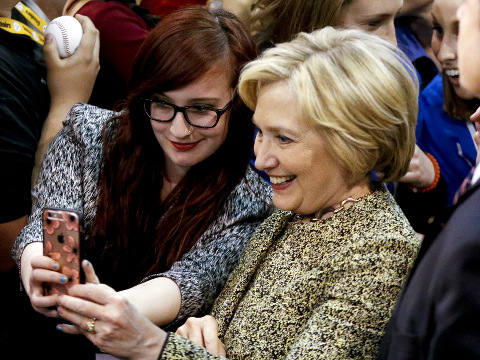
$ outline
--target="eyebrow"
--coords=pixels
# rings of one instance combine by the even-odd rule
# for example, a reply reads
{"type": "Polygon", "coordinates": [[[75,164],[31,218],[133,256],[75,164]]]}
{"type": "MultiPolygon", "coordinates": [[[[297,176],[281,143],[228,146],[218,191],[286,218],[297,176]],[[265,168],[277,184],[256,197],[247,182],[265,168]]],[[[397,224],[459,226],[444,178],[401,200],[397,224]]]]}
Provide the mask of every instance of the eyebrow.
{"type": "MultiPolygon", "coordinates": [[[[299,136],[299,134],[293,130],[280,126],[268,126],[261,131],[267,131],[275,133],[283,132],[289,135],[295,136],[299,136]]],[[[260,129],[257,122],[256,123],[255,118],[252,118],[252,121],[255,126],[259,129],[260,129]]]]}
{"type": "MultiPolygon", "coordinates": [[[[187,99],[188,104],[189,103],[198,102],[217,102],[221,101],[221,98],[217,97],[198,97],[200,98],[195,98],[187,99]]],[[[158,93],[153,95],[153,96],[158,98],[162,98],[169,101],[172,101],[172,99],[168,96],[163,93],[158,93]]]]}

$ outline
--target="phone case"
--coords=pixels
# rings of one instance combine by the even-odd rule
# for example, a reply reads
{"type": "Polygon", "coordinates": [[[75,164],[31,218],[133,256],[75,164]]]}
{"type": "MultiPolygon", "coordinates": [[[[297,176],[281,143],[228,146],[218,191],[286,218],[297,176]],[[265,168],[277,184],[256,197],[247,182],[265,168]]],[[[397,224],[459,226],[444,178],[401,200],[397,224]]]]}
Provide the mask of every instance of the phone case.
{"type": "Polygon", "coordinates": [[[44,291],[46,295],[55,294],[66,293],[67,289],[76,284],[80,283],[84,283],[84,275],[80,265],[82,259],[81,257],[80,246],[83,241],[84,230],[83,215],[79,212],[74,210],[55,208],[45,208],[43,214],[43,235],[44,255],[50,257],[59,263],[59,271],[67,277],[67,282],[64,284],[44,283],[44,291]]]}

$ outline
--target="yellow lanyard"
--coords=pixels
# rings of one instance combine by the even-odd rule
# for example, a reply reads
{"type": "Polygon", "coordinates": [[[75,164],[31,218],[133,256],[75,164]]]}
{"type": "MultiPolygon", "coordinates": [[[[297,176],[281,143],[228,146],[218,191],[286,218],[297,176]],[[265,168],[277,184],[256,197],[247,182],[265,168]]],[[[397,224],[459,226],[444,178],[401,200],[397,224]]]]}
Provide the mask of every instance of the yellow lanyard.
{"type": "Polygon", "coordinates": [[[41,35],[44,33],[48,24],[47,22],[40,17],[31,9],[28,6],[21,2],[18,2],[15,7],[22,15],[25,18],[36,27],[37,31],[38,29],[41,35]]]}
{"type": "Polygon", "coordinates": [[[43,29],[46,28],[47,23],[31,10],[29,7],[22,3],[18,3],[15,7],[23,16],[31,21],[40,31],[40,33],[35,31],[20,21],[9,18],[4,17],[0,17],[0,29],[4,30],[11,33],[16,34],[27,35],[33,40],[43,46],[44,42],[43,29]]]}

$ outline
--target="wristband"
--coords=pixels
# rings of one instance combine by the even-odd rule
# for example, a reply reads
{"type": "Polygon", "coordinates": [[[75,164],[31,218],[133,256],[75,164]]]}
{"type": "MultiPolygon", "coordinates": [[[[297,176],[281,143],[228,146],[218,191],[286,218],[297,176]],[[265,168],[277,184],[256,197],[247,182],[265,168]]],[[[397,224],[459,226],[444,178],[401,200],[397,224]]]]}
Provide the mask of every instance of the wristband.
{"type": "Polygon", "coordinates": [[[434,189],[437,185],[440,179],[440,168],[438,163],[434,156],[429,153],[426,153],[426,155],[431,161],[433,165],[435,174],[433,182],[428,186],[426,187],[415,187],[411,185],[407,185],[409,189],[416,193],[425,193],[430,191],[434,189]]]}

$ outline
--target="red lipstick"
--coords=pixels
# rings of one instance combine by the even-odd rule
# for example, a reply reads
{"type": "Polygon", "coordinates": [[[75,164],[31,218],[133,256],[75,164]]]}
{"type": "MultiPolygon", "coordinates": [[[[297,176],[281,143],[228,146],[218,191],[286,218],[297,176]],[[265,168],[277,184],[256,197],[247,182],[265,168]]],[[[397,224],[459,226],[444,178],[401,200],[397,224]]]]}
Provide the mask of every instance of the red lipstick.
{"type": "Polygon", "coordinates": [[[200,141],[195,142],[191,143],[180,143],[171,141],[172,144],[174,148],[180,151],[188,151],[194,148],[200,141]]]}

